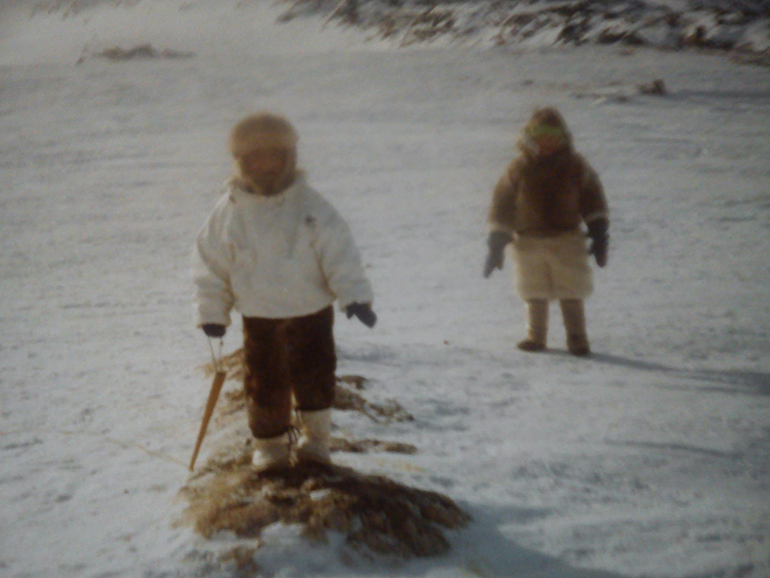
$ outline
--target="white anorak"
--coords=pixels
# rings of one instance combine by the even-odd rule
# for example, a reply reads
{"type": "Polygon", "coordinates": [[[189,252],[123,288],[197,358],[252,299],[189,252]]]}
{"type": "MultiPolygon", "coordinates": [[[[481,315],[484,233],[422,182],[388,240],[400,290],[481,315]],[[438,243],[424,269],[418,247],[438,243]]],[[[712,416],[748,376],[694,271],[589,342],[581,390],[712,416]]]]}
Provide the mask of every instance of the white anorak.
{"type": "Polygon", "coordinates": [[[227,326],[231,323],[230,313],[233,308],[246,317],[286,318],[310,315],[338,301],[341,310],[353,303],[373,303],[373,291],[348,225],[331,204],[307,184],[301,175],[291,186],[276,196],[267,196],[246,191],[233,180],[226,184],[224,193],[198,235],[193,252],[192,273],[196,288],[194,299],[198,326],[205,324],[219,324],[227,326]]]}

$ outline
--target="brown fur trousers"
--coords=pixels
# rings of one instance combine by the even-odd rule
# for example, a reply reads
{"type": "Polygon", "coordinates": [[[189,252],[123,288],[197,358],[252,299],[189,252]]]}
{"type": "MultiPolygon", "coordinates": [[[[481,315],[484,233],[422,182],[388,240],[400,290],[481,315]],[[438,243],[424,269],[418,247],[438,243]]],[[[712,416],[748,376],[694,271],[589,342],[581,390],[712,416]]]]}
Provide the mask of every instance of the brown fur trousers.
{"type": "Polygon", "coordinates": [[[291,426],[292,396],[299,410],[308,411],[327,409],[333,404],[335,389],[336,352],[333,334],[334,312],[330,305],[316,313],[306,316],[283,319],[244,317],[243,321],[246,368],[244,382],[250,430],[256,438],[268,438],[284,434],[291,426]]]}

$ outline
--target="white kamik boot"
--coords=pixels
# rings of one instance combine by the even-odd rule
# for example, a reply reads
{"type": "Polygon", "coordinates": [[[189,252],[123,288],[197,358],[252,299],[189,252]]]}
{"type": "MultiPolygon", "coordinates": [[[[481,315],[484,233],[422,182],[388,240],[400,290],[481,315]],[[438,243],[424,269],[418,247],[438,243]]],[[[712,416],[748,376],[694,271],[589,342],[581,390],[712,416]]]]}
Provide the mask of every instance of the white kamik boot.
{"type": "Polygon", "coordinates": [[[296,455],[298,463],[316,463],[327,464],[331,463],[329,445],[331,429],[331,409],[311,411],[297,411],[297,418],[301,436],[297,445],[296,455]]]}
{"type": "Polygon", "coordinates": [[[289,448],[290,440],[288,432],[281,435],[269,438],[255,438],[254,445],[255,449],[253,454],[252,461],[255,468],[259,471],[267,471],[285,468],[290,465],[289,460],[290,452],[289,448]]]}

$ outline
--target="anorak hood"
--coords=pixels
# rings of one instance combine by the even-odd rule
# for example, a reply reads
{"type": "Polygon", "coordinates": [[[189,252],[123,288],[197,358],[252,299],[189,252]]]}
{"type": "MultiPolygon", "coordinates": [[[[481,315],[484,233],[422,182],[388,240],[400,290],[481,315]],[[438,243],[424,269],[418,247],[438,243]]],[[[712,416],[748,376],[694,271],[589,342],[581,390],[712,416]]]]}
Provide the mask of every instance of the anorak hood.
{"type": "Polygon", "coordinates": [[[259,148],[274,148],[286,150],[295,150],[299,139],[297,132],[287,119],[279,115],[267,112],[258,112],[247,116],[237,123],[232,129],[229,140],[229,149],[234,158],[239,158],[259,148]]]}
{"type": "Polygon", "coordinates": [[[247,116],[237,123],[232,129],[228,143],[228,147],[235,160],[235,173],[233,180],[246,190],[259,194],[270,195],[279,194],[293,183],[297,175],[297,143],[299,139],[297,132],[287,119],[279,115],[268,112],[257,112],[247,116]],[[287,152],[287,161],[283,172],[272,191],[265,191],[243,168],[242,158],[252,152],[261,149],[279,149],[287,152]]]}
{"type": "Polygon", "coordinates": [[[536,109],[531,118],[523,128],[517,144],[522,153],[527,157],[534,159],[540,158],[540,151],[536,139],[539,133],[543,132],[561,137],[561,145],[558,151],[571,151],[573,148],[573,141],[572,136],[563,117],[555,107],[545,107],[544,108],[536,109]]]}

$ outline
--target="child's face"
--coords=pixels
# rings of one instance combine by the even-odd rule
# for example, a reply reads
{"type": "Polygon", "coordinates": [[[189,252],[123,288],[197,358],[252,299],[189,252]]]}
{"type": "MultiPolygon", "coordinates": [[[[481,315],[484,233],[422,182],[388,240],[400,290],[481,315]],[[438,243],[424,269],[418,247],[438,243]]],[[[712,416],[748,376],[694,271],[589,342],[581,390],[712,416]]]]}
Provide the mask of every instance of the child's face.
{"type": "Polygon", "coordinates": [[[558,151],[563,144],[561,138],[550,135],[544,135],[535,139],[539,151],[542,156],[548,156],[558,151]]]}
{"type": "Polygon", "coordinates": [[[530,133],[531,139],[536,143],[540,156],[548,156],[558,151],[565,143],[565,137],[564,133],[560,128],[547,125],[540,125],[533,128],[530,133]]]}
{"type": "Polygon", "coordinates": [[[269,148],[257,149],[239,158],[242,171],[253,181],[262,188],[268,191],[273,190],[284,174],[288,161],[289,152],[283,149],[269,148]]]}

